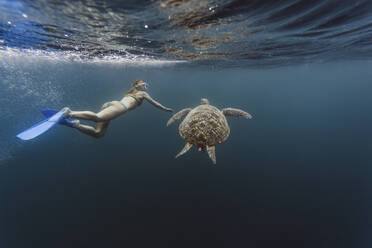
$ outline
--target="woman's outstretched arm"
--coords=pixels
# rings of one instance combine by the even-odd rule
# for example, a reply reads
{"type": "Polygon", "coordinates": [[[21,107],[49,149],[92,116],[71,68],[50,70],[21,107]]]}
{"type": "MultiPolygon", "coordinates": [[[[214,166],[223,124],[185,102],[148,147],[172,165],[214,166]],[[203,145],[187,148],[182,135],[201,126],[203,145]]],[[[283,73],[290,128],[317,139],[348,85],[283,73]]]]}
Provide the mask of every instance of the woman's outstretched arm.
{"type": "Polygon", "coordinates": [[[168,108],[164,106],[158,102],[151,98],[151,97],[148,93],[144,92],[144,98],[150,103],[156,107],[166,111],[170,112],[174,111],[170,108],[168,108]]]}

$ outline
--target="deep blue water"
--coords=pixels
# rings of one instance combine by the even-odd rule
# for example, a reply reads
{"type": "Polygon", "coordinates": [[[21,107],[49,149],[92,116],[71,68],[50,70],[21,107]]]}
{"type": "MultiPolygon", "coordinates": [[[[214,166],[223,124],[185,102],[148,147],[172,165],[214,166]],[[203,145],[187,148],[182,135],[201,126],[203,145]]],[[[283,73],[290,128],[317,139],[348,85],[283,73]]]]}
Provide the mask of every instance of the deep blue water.
{"type": "Polygon", "coordinates": [[[219,71],[155,66],[132,67],[115,65],[75,63],[46,63],[35,57],[34,61],[19,61],[5,71],[3,66],[0,72],[12,78],[1,92],[1,135],[3,160],[0,168],[1,226],[1,247],[118,247],[122,246],[141,247],[206,247],[246,247],[369,247],[371,243],[371,180],[372,118],[370,114],[371,98],[371,62],[362,62],[297,66],[277,69],[253,70],[232,69],[219,71]],[[166,129],[165,124],[170,115],[144,103],[142,107],[112,122],[104,139],[96,140],[64,127],[58,127],[31,142],[18,142],[13,135],[43,118],[38,110],[47,107],[60,108],[67,105],[75,109],[97,110],[103,102],[120,97],[132,80],[141,77],[151,83],[150,93],[153,97],[176,110],[197,105],[201,97],[206,97],[218,107],[232,106],[244,109],[254,115],[252,120],[230,118],[231,136],[226,142],[216,146],[217,166],[213,166],[206,154],[192,150],[177,160],[173,158],[183,147],[184,142],[178,135],[177,124],[166,129]]]}
{"type": "Polygon", "coordinates": [[[372,243],[372,117],[371,113],[372,67],[370,52],[370,1],[289,1],[103,1],[0,1],[0,73],[0,248],[57,247],[238,247],[370,248],[372,243]],[[178,122],[169,127],[164,126],[172,114],[161,111],[146,103],[139,108],[111,122],[106,135],[101,139],[94,139],[69,128],[60,126],[33,140],[24,143],[14,138],[17,133],[43,119],[39,109],[70,107],[74,110],[98,110],[104,102],[120,99],[134,80],[142,78],[149,82],[152,97],[177,111],[183,108],[197,106],[203,96],[218,108],[231,107],[240,108],[252,114],[252,120],[228,118],[231,134],[227,141],[216,146],[217,166],[213,165],[207,154],[193,149],[178,159],[173,158],[186,144],[178,134],[178,122]],[[250,36],[241,36],[234,28],[246,29],[245,23],[258,30],[250,36]],[[217,46],[210,35],[235,37],[217,46]],[[311,29],[325,31],[314,36],[308,35],[311,29]],[[294,42],[289,48],[280,46],[290,40],[294,42]],[[196,56],[201,51],[210,53],[207,57],[196,56]],[[207,8],[212,14],[204,14],[202,6],[207,8]],[[165,45],[182,50],[179,54],[165,45]],[[171,22],[164,22],[170,14],[171,22]],[[198,35],[204,39],[193,40],[198,35]],[[147,24],[146,32],[140,31],[147,24]],[[159,46],[148,46],[153,42],[159,46]]]}

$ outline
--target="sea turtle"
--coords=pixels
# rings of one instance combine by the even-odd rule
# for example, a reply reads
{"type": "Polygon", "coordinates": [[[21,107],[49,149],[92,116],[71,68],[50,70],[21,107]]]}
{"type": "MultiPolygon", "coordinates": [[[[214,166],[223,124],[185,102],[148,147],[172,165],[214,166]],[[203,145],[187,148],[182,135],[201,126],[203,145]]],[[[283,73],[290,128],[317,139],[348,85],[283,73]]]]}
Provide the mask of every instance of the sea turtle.
{"type": "Polygon", "coordinates": [[[253,118],[250,114],[242,110],[233,108],[225,108],[220,110],[209,104],[208,100],[204,98],[201,99],[201,104],[194,109],[188,108],[183,109],[174,115],[168,120],[167,125],[168,126],[174,122],[174,121],[185,117],[179,126],[179,133],[181,137],[185,139],[187,143],[180,153],[176,154],[176,158],[184,154],[194,145],[201,151],[205,147],[211,160],[216,164],[215,145],[221,143],[227,139],[230,133],[230,129],[225,116],[244,117],[248,119],[253,118]]]}

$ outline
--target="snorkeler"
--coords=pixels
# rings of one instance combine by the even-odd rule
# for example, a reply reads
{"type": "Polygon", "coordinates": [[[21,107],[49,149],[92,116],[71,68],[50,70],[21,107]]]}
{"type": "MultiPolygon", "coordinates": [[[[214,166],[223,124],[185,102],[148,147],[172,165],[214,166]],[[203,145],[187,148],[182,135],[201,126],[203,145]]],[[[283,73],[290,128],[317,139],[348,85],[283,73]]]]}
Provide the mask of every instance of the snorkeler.
{"type": "Polygon", "coordinates": [[[75,128],[81,132],[90,136],[97,138],[103,137],[107,129],[110,121],[127,112],[134,109],[142,104],[143,100],[145,99],[156,107],[169,112],[172,112],[173,110],[164,106],[151,98],[149,94],[146,91],[147,87],[147,83],[142,80],[135,80],[132,87],[124,96],[120,101],[113,101],[105,103],[102,107],[100,112],[96,113],[89,111],[72,111],[67,107],[63,109],[65,118],[75,118],[85,120],[93,121],[97,123],[95,128],[91,126],[85,125],[80,124],[79,120],[72,121],[73,124],[68,126],[75,128]]]}

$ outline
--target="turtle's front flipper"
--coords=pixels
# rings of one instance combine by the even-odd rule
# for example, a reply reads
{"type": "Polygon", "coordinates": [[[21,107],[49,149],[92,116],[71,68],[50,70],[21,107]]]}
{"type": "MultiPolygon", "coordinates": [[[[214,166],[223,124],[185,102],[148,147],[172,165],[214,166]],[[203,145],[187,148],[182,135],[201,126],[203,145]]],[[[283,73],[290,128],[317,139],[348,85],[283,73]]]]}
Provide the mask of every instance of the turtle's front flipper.
{"type": "Polygon", "coordinates": [[[253,117],[250,114],[240,109],[232,108],[225,108],[220,111],[226,116],[241,117],[247,118],[245,119],[250,119],[253,117]]]}
{"type": "Polygon", "coordinates": [[[187,152],[192,146],[192,144],[188,143],[186,143],[186,144],[180,153],[179,153],[174,157],[177,158],[187,152]]]}
{"type": "Polygon", "coordinates": [[[168,121],[166,125],[167,126],[168,126],[174,122],[174,121],[182,118],[186,116],[192,109],[190,108],[185,108],[187,109],[183,109],[172,116],[168,121]]]}
{"type": "Polygon", "coordinates": [[[214,164],[216,164],[216,159],[215,150],[215,146],[207,146],[206,148],[209,156],[213,163],[214,164]]]}

